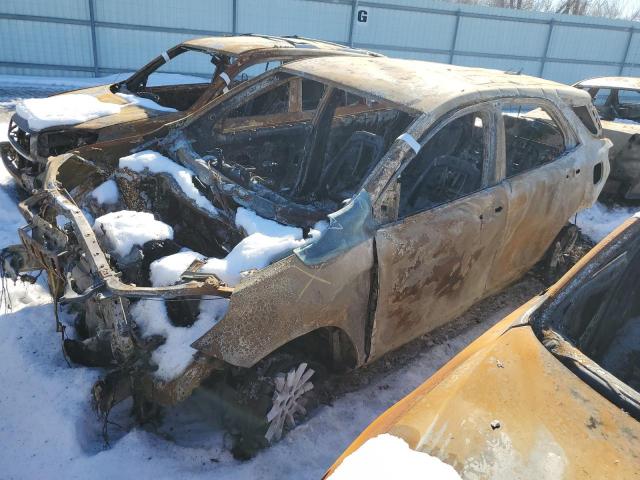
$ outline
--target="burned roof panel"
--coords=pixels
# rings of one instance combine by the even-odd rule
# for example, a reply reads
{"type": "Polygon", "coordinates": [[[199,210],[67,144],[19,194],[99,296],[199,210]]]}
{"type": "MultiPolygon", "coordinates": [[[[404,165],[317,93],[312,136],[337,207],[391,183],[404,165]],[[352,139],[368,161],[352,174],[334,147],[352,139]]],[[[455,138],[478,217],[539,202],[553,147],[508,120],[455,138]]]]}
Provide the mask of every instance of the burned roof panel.
{"type": "Polygon", "coordinates": [[[288,64],[283,69],[290,73],[313,77],[322,81],[335,83],[344,87],[363,92],[424,112],[429,112],[453,99],[458,103],[466,97],[469,101],[487,98],[514,96],[525,96],[553,98],[559,96],[570,104],[584,105],[590,102],[589,95],[574,88],[552,81],[495,70],[464,67],[422,61],[364,57],[352,58],[326,57],[319,59],[307,59],[288,64]],[[367,78],[366,86],[362,82],[363,77],[367,78]]]}
{"type": "Polygon", "coordinates": [[[344,51],[350,50],[345,46],[333,43],[296,37],[286,37],[255,35],[241,35],[239,36],[228,36],[206,37],[189,40],[182,44],[186,46],[215,51],[235,56],[256,50],[271,49],[312,48],[314,49],[344,51]]]}
{"type": "Polygon", "coordinates": [[[640,90],[640,78],[634,77],[596,77],[576,83],[576,86],[592,88],[610,88],[625,89],[640,90]]]}

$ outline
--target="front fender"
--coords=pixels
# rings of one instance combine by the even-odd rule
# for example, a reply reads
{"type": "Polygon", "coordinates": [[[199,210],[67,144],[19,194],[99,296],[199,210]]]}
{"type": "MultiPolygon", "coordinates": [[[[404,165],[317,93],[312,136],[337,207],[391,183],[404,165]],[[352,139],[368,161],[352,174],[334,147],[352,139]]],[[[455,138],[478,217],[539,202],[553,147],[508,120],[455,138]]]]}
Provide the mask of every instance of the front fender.
{"type": "Polygon", "coordinates": [[[327,261],[316,265],[306,265],[297,255],[291,255],[250,276],[239,284],[232,294],[227,314],[210,330],[191,346],[197,350],[236,366],[249,368],[281,346],[305,334],[322,327],[336,327],[342,329],[350,339],[356,351],[358,364],[364,363],[365,324],[367,317],[373,262],[373,240],[369,237],[357,245],[327,261]]]}

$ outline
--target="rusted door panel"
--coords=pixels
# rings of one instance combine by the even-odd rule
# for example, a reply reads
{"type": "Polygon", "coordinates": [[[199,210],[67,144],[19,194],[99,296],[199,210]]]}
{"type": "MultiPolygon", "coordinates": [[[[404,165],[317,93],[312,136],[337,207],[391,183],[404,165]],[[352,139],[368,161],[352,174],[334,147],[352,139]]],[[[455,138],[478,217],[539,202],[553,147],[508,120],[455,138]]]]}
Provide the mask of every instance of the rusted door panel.
{"type": "Polygon", "coordinates": [[[592,174],[577,151],[566,155],[556,161],[505,180],[507,188],[509,206],[503,244],[499,250],[490,275],[487,286],[489,292],[497,291],[522,275],[541,259],[557,235],[573,214],[578,211],[585,195],[585,186],[582,176],[592,174]]]}
{"type": "Polygon", "coordinates": [[[501,243],[507,215],[507,194],[503,185],[499,185],[437,208],[417,214],[404,220],[382,228],[376,233],[376,243],[379,267],[379,292],[372,337],[370,360],[405,343],[410,340],[443,324],[464,311],[484,295],[486,281],[497,249],[501,243]]]}

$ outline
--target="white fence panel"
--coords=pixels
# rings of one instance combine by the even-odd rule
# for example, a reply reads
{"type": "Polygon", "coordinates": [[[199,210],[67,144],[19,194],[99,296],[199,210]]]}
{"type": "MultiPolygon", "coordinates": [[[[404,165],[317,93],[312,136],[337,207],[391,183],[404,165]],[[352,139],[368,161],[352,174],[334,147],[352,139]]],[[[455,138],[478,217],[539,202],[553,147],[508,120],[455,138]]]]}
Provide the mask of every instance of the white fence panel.
{"type": "MultiPolygon", "coordinates": [[[[162,51],[186,39],[206,35],[249,33],[308,36],[377,51],[394,56],[516,71],[572,83],[582,78],[603,75],[636,74],[640,68],[640,23],[451,4],[430,0],[184,0],[177,2],[166,0],[52,0],[0,0],[0,71],[14,74],[39,72],[44,75],[66,71],[70,75],[101,75],[138,68],[162,51]]],[[[193,68],[187,63],[176,68],[193,68]]]]}
{"type": "Polygon", "coordinates": [[[344,43],[348,42],[350,22],[351,6],[345,4],[314,1],[286,0],[237,0],[238,16],[238,31],[275,35],[297,35],[344,43]]]}

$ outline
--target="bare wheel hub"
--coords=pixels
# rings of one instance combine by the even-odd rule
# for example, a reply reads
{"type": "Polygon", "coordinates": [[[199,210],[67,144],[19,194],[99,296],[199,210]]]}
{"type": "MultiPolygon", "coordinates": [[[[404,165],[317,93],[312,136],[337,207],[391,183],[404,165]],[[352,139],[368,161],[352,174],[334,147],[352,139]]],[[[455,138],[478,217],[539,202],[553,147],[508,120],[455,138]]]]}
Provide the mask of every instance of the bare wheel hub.
{"type": "Polygon", "coordinates": [[[304,406],[304,395],[308,392],[313,389],[313,384],[309,381],[315,372],[313,369],[307,368],[307,363],[301,363],[298,367],[291,370],[286,374],[277,374],[274,379],[275,388],[272,401],[272,407],[267,416],[267,422],[269,426],[267,431],[265,437],[269,442],[278,441],[282,436],[285,426],[289,428],[295,427],[296,423],[295,419],[296,415],[304,417],[307,412],[304,406]]]}

